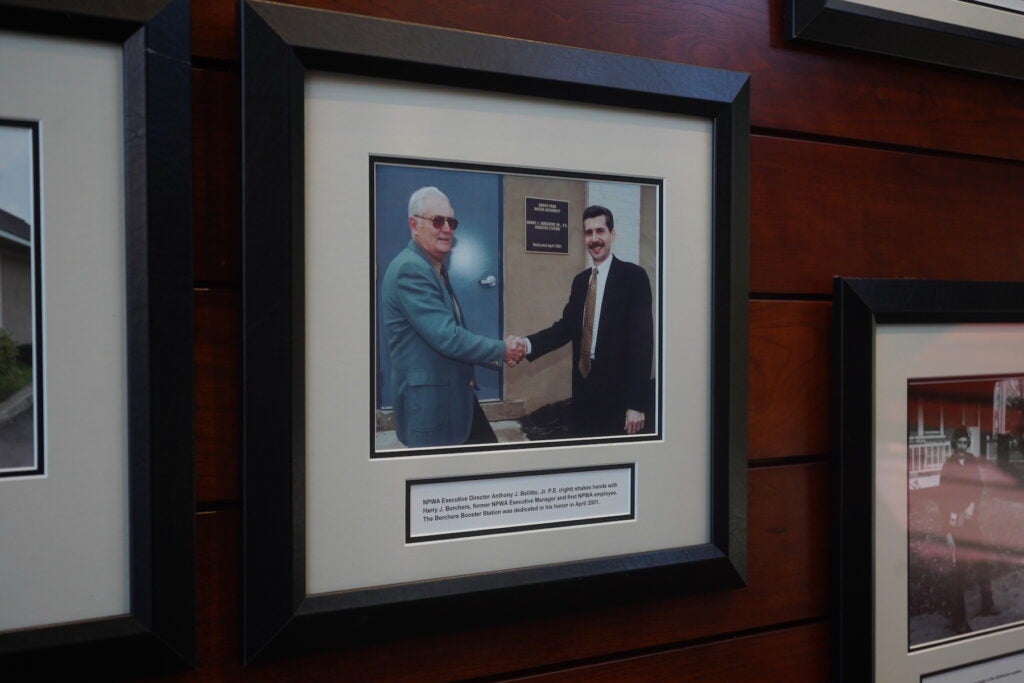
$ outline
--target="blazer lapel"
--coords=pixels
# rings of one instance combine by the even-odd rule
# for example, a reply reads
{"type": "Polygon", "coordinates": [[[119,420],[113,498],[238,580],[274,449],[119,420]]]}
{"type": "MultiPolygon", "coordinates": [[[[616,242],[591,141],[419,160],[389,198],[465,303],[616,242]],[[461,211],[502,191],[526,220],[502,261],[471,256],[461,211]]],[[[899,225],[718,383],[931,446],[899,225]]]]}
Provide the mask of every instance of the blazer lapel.
{"type": "Polygon", "coordinates": [[[438,287],[442,293],[443,297],[456,320],[457,325],[464,326],[459,319],[460,316],[456,314],[456,307],[453,298],[454,290],[449,290],[442,276],[434,266],[426,255],[416,244],[414,240],[410,240],[407,247],[423,260],[424,264],[429,268],[438,287]]]}

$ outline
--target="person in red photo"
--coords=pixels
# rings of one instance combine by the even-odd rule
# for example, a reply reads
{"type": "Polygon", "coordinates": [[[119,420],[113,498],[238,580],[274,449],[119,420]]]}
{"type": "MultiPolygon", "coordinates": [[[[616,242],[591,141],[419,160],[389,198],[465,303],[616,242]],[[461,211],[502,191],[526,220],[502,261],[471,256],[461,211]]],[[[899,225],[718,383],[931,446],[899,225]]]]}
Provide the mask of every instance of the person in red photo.
{"type": "Polygon", "coordinates": [[[951,439],[952,453],[941,469],[937,496],[941,521],[944,526],[946,544],[950,551],[952,563],[948,599],[948,613],[956,633],[961,634],[971,630],[966,611],[966,592],[973,577],[979,586],[981,601],[980,616],[999,614],[993,601],[987,550],[983,540],[978,521],[978,513],[984,487],[983,479],[977,458],[969,452],[971,438],[965,426],[959,426],[953,432],[951,439]]]}

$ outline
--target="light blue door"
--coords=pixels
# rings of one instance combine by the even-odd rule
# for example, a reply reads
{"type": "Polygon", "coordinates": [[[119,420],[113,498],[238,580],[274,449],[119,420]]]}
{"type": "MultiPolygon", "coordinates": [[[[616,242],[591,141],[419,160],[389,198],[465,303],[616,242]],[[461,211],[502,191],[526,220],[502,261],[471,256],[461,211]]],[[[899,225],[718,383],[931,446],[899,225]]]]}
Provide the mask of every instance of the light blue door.
{"type": "MultiPolygon", "coordinates": [[[[435,186],[448,196],[459,222],[455,243],[447,264],[450,279],[462,310],[465,324],[471,332],[495,338],[502,338],[501,235],[502,200],[501,193],[501,176],[497,174],[413,166],[377,163],[374,168],[374,205],[377,320],[380,321],[380,287],[384,272],[394,256],[408,245],[410,234],[407,221],[409,198],[414,191],[424,186],[435,186]]],[[[391,407],[390,366],[384,329],[378,324],[377,335],[377,386],[378,408],[391,407]]],[[[500,399],[501,372],[477,366],[478,398],[482,401],[500,399]]]]}

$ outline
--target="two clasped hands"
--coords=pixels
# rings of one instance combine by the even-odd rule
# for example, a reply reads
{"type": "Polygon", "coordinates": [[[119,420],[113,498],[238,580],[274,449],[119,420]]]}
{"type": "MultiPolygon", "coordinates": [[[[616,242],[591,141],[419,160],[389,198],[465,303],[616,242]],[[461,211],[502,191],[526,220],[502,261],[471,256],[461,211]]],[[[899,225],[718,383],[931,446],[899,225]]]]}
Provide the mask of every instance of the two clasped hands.
{"type": "Polygon", "coordinates": [[[509,368],[515,367],[522,359],[527,352],[527,339],[513,335],[508,335],[504,340],[505,344],[504,361],[509,368]]]}

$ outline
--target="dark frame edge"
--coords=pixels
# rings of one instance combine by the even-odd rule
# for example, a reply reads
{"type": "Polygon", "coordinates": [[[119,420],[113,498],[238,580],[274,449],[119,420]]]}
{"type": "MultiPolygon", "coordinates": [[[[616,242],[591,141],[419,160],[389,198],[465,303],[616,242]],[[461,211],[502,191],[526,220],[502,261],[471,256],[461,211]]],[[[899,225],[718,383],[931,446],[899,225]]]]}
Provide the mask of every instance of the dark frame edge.
{"type": "Polygon", "coordinates": [[[369,64],[377,76],[413,82],[433,82],[441,78],[450,86],[478,89],[481,76],[487,77],[488,90],[520,95],[629,107],[673,113],[683,101],[694,115],[712,117],[724,106],[730,106],[750,78],[746,73],[645,58],[646,69],[635,70],[636,57],[611,53],[375,18],[339,12],[297,7],[264,0],[239,0],[263,20],[309,69],[343,69],[351,73],[365,73],[369,64]],[[344,30],[346,39],[340,46],[335,37],[344,30]],[[584,74],[588,81],[581,84],[579,74],[584,74]],[[459,44],[459,50],[447,45],[459,44]]]}
{"type": "Polygon", "coordinates": [[[5,0],[0,8],[0,17],[5,29],[69,36],[85,36],[102,40],[122,42],[135,32],[138,27],[152,21],[164,8],[170,0],[5,0]]]}
{"type": "Polygon", "coordinates": [[[883,56],[900,58],[914,62],[1018,81],[1024,80],[1024,40],[885,10],[863,6],[843,0],[785,0],[785,28],[787,40],[844,48],[883,56]]]}
{"type": "Polygon", "coordinates": [[[243,288],[242,317],[242,431],[243,462],[242,495],[243,506],[242,659],[250,663],[290,621],[305,595],[304,458],[302,425],[303,348],[293,341],[302,323],[302,302],[297,300],[303,286],[303,192],[301,175],[303,111],[303,69],[289,47],[245,0],[240,0],[242,218],[243,222],[242,274],[243,288]],[[261,78],[253,78],[254,58],[258,53],[261,78]],[[265,328],[284,331],[277,335],[256,333],[265,328]],[[281,224],[298,226],[294,231],[280,230],[281,224]],[[261,510],[245,503],[259,499],[261,510]],[[280,453],[295,453],[294,458],[281,458],[280,453]]]}
{"type": "MultiPolygon", "coordinates": [[[[359,608],[338,608],[339,594],[305,597],[304,468],[301,434],[294,433],[301,417],[302,355],[295,342],[302,310],[302,235],[281,235],[280,225],[290,225],[301,234],[303,190],[300,167],[304,132],[302,86],[305,67],[479,89],[480,78],[487,77],[486,90],[584,102],[618,101],[620,95],[633,98],[627,107],[707,117],[713,122],[714,205],[713,340],[719,347],[711,378],[723,382],[712,395],[711,544],[663,551],[676,554],[709,553],[704,559],[607,572],[616,581],[630,578],[641,592],[659,576],[682,584],[662,592],[687,593],[729,589],[746,585],[746,455],[749,126],[749,75],[500,38],[249,0],[239,0],[242,27],[243,379],[243,661],[250,662],[313,649],[325,631],[334,644],[346,622],[368,623],[359,608]],[[339,26],[360,24],[372,38],[381,27],[414,37],[411,54],[380,54],[364,45],[358,35],[331,50],[299,39],[304,30],[322,42],[339,26]],[[483,62],[464,67],[445,61],[455,49],[433,50],[424,38],[443,34],[449,38],[485,43],[483,62]],[[548,73],[559,54],[582,53],[587,82],[566,83],[548,73]],[[496,72],[512,47],[524,50],[528,57],[510,73],[496,72]],[[640,83],[627,82],[623,74],[641,61],[648,70],[640,83]],[[268,375],[268,361],[274,351],[291,362],[268,375]],[[288,415],[292,423],[285,428],[268,429],[272,416],[288,415]],[[679,72],[694,76],[681,86],[665,75],[679,72]],[[286,330],[284,343],[279,333],[267,339],[266,330],[286,330]],[[290,448],[293,454],[283,466],[279,453],[290,448]],[[260,510],[244,502],[260,500],[260,510]]],[[[579,585],[596,577],[571,573],[565,580],[530,580],[539,568],[500,572],[517,585],[498,587],[460,585],[455,597],[473,594],[474,602],[532,591],[579,585]]],[[[409,611],[445,604],[445,594],[400,601],[409,611]]],[[[410,41],[387,40],[383,44],[407,47],[410,41]]],[[[581,562],[598,564],[610,558],[581,562]]]]}
{"type": "Polygon", "coordinates": [[[833,637],[833,679],[839,683],[872,681],[874,656],[871,638],[873,619],[873,574],[869,571],[852,571],[848,557],[873,558],[871,538],[871,498],[862,496],[866,479],[868,487],[873,470],[871,458],[864,458],[862,454],[873,452],[873,415],[863,409],[863,405],[873,405],[873,341],[874,315],[857,286],[857,281],[836,277],[833,282],[832,371],[832,447],[834,460],[831,470],[831,490],[839,509],[831,516],[833,571],[832,592],[836,615],[833,637]]]}
{"type": "Polygon", "coordinates": [[[124,50],[126,215],[126,249],[129,427],[131,501],[132,615],[184,663],[194,667],[196,652],[195,615],[193,416],[192,218],[189,5],[187,0],[170,0],[126,41],[124,50]]]}
{"type": "Polygon", "coordinates": [[[873,497],[874,457],[863,457],[874,452],[874,346],[877,324],[1024,323],[1024,306],[1020,294],[1020,283],[981,281],[951,281],[918,279],[836,278],[833,284],[832,443],[834,460],[831,488],[835,502],[832,515],[833,561],[833,601],[837,623],[833,633],[833,678],[841,683],[874,681],[875,646],[874,635],[875,612],[873,563],[865,570],[864,561],[874,562],[873,497]]]}
{"type": "Polygon", "coordinates": [[[195,558],[193,461],[191,131],[189,44],[189,9],[187,0],[146,0],[142,2],[69,2],[65,0],[2,0],[0,11],[8,29],[123,43],[124,186],[127,365],[128,456],[129,614],[8,631],[0,636],[0,650],[5,664],[31,666],[38,674],[67,664],[53,653],[67,654],[80,666],[133,675],[195,666],[195,558]]]}
{"type": "Polygon", "coordinates": [[[626,604],[634,600],[669,595],[674,597],[743,587],[744,582],[731,560],[712,544],[546,566],[498,573],[429,581],[421,584],[305,597],[290,617],[249,663],[262,662],[343,648],[448,631],[465,631],[479,625],[478,611],[485,611],[489,618],[511,623],[593,610],[593,595],[602,595],[602,605],[626,604]],[[677,572],[685,563],[688,573],[684,580],[677,572]],[[576,574],[573,565],[585,567],[587,574],[576,574]],[[474,610],[465,610],[466,599],[472,600],[474,610]],[[559,596],[553,605],[550,594],[559,596]],[[515,582],[504,585],[509,577],[515,582]],[[622,588],[627,579],[630,587],[622,588]]]}
{"type": "Polygon", "coordinates": [[[747,422],[749,246],[749,167],[750,83],[748,77],[715,123],[715,178],[716,188],[714,266],[713,324],[712,353],[713,358],[712,405],[719,414],[712,417],[713,497],[724,496],[725,501],[713,500],[715,529],[714,540],[726,554],[741,586],[746,586],[747,550],[747,477],[748,463],[747,422]],[[724,349],[728,349],[724,367],[717,356],[724,349]],[[715,479],[725,477],[720,489],[715,479]]]}

